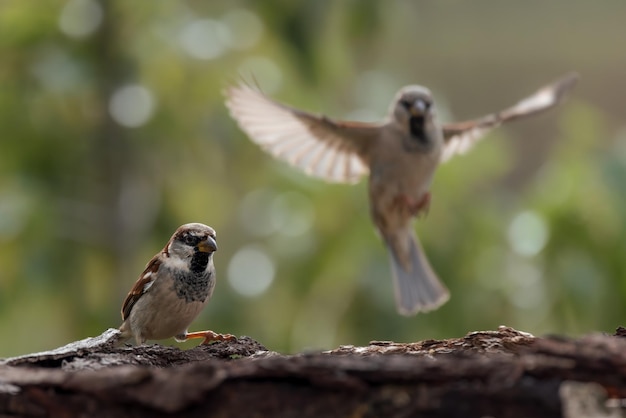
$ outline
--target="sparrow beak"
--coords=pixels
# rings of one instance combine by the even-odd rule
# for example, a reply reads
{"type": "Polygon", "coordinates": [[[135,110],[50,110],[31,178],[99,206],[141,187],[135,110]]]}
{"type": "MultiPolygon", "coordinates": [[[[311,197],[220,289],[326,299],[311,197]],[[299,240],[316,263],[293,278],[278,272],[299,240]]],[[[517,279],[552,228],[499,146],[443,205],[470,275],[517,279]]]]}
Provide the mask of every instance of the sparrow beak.
{"type": "Polygon", "coordinates": [[[217,245],[215,239],[209,236],[198,244],[198,250],[201,252],[211,253],[217,251],[217,245]]]}
{"type": "Polygon", "coordinates": [[[429,106],[423,99],[417,99],[410,108],[410,112],[412,116],[424,116],[429,106]]]}

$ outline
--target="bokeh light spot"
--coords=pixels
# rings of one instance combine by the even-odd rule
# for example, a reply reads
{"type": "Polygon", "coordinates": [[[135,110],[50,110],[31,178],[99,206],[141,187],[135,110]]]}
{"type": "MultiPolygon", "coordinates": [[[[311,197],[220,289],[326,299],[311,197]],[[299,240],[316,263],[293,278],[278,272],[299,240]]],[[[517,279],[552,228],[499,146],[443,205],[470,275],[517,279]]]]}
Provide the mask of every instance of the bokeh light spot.
{"type": "Polygon", "coordinates": [[[238,293],[247,297],[255,297],[260,295],[266,291],[274,280],[275,274],[275,264],[266,252],[254,246],[246,246],[237,251],[230,260],[227,271],[229,284],[238,293]]]}
{"type": "Polygon", "coordinates": [[[113,93],[109,103],[109,111],[113,119],[119,124],[125,127],[134,128],[144,125],[151,117],[154,111],[155,103],[152,93],[145,87],[138,85],[129,85],[120,88],[113,93]]]}
{"type": "Polygon", "coordinates": [[[85,37],[96,31],[103,19],[103,10],[99,3],[93,0],[70,0],[63,8],[60,14],[58,22],[59,27],[62,32],[71,37],[80,38],[85,37]]]}
{"type": "Polygon", "coordinates": [[[531,211],[525,211],[518,214],[511,223],[508,230],[508,236],[509,242],[513,251],[520,255],[530,257],[538,254],[545,246],[549,237],[549,231],[545,221],[539,214],[531,211]]]}
{"type": "Polygon", "coordinates": [[[32,65],[30,69],[31,73],[38,79],[45,89],[56,93],[69,91],[77,86],[83,79],[83,75],[77,62],[72,59],[65,51],[55,48],[49,48],[41,52],[37,59],[32,65]]]}
{"type": "Polygon", "coordinates": [[[270,190],[264,189],[257,189],[245,195],[241,201],[239,207],[239,214],[240,222],[245,229],[250,233],[256,236],[266,236],[270,235],[276,231],[276,227],[271,221],[272,216],[270,212],[272,203],[276,197],[276,193],[270,190]]]}
{"type": "Polygon", "coordinates": [[[276,230],[285,235],[294,237],[307,233],[311,229],[314,218],[314,212],[313,207],[309,198],[303,194],[298,192],[287,192],[280,195],[273,200],[270,214],[271,218],[271,222],[276,230]]]}
{"type": "Polygon", "coordinates": [[[538,309],[540,305],[547,303],[547,297],[543,279],[543,272],[539,267],[517,256],[511,255],[507,261],[507,271],[506,292],[511,304],[521,309],[538,309]]]}
{"type": "Polygon", "coordinates": [[[184,51],[194,58],[204,60],[208,60],[216,58],[222,55],[225,51],[230,43],[231,34],[228,26],[218,21],[210,19],[202,19],[193,21],[185,26],[180,33],[179,40],[180,44],[184,51]]]}

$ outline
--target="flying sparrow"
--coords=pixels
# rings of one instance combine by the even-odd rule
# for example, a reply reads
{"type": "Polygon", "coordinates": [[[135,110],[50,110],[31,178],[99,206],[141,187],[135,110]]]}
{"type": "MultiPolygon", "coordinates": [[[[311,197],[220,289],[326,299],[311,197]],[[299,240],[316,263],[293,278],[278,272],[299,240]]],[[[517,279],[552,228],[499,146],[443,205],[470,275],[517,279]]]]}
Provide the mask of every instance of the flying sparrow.
{"type": "Polygon", "coordinates": [[[431,197],[429,189],[437,166],[455,154],[465,152],[490,130],[505,122],[539,113],[557,105],[574,85],[579,77],[571,72],[508,109],[474,120],[442,125],[438,122],[431,92],[425,87],[412,85],[401,88],[390,105],[387,118],[383,122],[375,124],[334,120],[322,115],[318,116],[274,101],[245,83],[226,89],[226,104],[232,116],[251,139],[269,153],[303,170],[308,174],[333,182],[354,183],[369,172],[369,192],[371,216],[390,253],[397,308],[400,314],[410,315],[435,309],[448,300],[449,292],[437,277],[424,254],[412,226],[413,218],[428,211],[431,197]]]}
{"type": "Polygon", "coordinates": [[[159,340],[174,337],[179,343],[192,338],[204,338],[204,343],[216,340],[233,340],[237,338],[229,334],[222,335],[209,331],[188,333],[188,327],[201,311],[212,296],[216,281],[216,275],[213,260],[213,254],[217,249],[215,232],[211,227],[198,223],[189,223],[179,227],[173,235],[163,250],[152,258],[124,301],[121,311],[123,322],[120,328],[122,341],[134,337],[138,345],[148,340],[159,340]]]}

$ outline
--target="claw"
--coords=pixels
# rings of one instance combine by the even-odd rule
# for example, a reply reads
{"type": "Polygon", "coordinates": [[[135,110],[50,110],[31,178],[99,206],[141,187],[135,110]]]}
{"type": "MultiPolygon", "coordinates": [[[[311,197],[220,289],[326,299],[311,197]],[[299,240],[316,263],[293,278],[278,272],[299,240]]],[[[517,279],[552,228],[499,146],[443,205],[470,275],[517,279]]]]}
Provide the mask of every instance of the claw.
{"type": "Polygon", "coordinates": [[[392,209],[399,210],[407,210],[409,214],[413,217],[423,215],[421,214],[427,215],[429,210],[431,199],[431,192],[426,192],[419,201],[415,201],[405,194],[399,194],[393,199],[392,204],[392,209]]]}
{"type": "Polygon", "coordinates": [[[428,215],[431,201],[431,192],[426,192],[423,196],[421,200],[415,206],[411,208],[412,216],[419,216],[423,215],[426,216],[428,215]]]}
{"type": "Polygon", "coordinates": [[[200,344],[203,345],[208,344],[214,341],[236,341],[237,337],[233,335],[229,334],[221,334],[208,330],[204,331],[201,331],[189,333],[185,333],[183,341],[190,339],[200,338],[204,338],[204,341],[200,344]]]}

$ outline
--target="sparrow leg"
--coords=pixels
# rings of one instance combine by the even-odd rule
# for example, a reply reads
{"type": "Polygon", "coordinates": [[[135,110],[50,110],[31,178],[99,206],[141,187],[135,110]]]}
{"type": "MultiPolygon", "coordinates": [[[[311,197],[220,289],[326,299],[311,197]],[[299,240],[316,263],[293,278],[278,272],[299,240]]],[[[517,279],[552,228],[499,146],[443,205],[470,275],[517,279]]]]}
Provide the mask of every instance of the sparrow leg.
{"type": "Polygon", "coordinates": [[[177,336],[176,339],[180,341],[185,341],[189,339],[204,338],[204,341],[200,344],[207,344],[214,341],[236,341],[237,337],[233,335],[229,334],[221,334],[208,330],[202,331],[187,333],[181,336],[177,336]]]}
{"type": "Polygon", "coordinates": [[[417,204],[410,206],[410,210],[413,216],[418,216],[424,214],[425,216],[428,215],[430,205],[431,201],[431,192],[426,192],[417,204]]]}
{"type": "Polygon", "coordinates": [[[414,217],[424,214],[427,215],[429,210],[431,199],[431,193],[427,191],[419,201],[415,201],[405,194],[398,194],[393,200],[392,204],[392,208],[400,210],[408,210],[409,214],[414,217]]]}

